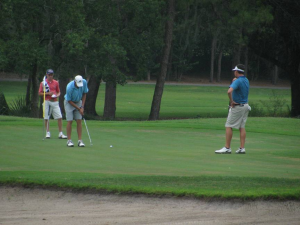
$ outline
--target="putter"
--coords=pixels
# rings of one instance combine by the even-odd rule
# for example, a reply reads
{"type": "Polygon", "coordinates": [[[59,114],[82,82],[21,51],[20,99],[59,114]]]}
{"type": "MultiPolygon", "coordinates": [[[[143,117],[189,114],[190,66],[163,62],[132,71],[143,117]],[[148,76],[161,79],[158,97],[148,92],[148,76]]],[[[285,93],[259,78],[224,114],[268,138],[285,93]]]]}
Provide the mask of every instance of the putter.
{"type": "Polygon", "coordinates": [[[87,132],[89,137],[91,147],[93,145],[91,139],[88,129],[85,118],[83,118],[87,132]]]}

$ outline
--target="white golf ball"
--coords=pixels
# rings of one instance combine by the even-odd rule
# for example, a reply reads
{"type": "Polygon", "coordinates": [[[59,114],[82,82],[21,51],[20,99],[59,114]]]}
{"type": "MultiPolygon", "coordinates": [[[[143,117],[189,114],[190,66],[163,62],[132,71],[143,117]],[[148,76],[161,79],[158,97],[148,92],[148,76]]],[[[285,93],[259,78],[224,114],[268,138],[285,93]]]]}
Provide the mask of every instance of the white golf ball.
{"type": "Polygon", "coordinates": [[[111,148],[114,146],[110,145],[110,149],[111,148]]]}

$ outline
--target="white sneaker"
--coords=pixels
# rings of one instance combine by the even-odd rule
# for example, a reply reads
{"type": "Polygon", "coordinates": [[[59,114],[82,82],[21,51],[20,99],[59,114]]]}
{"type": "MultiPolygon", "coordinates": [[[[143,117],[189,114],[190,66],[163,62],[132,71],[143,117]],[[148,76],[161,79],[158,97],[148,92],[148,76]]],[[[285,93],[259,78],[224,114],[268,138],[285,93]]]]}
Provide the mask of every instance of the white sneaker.
{"type": "Polygon", "coordinates": [[[217,154],[231,154],[231,149],[230,148],[228,149],[225,147],[221,148],[223,149],[217,150],[214,152],[217,154]]]}
{"type": "Polygon", "coordinates": [[[48,138],[49,139],[51,135],[50,136],[50,132],[47,132],[46,134],[46,138],[48,138]]]}
{"type": "Polygon", "coordinates": [[[246,153],[245,148],[239,148],[236,152],[236,154],[245,154],[246,153]]]}
{"type": "Polygon", "coordinates": [[[59,132],[58,138],[61,139],[67,139],[67,136],[65,135],[61,132],[60,134],[59,132]]]}
{"type": "Polygon", "coordinates": [[[85,147],[85,144],[81,141],[83,140],[79,140],[78,142],[78,146],[81,147],[85,147]]]}
{"type": "Polygon", "coordinates": [[[72,141],[73,140],[68,140],[67,142],[67,146],[70,147],[74,147],[74,145],[72,141]]]}

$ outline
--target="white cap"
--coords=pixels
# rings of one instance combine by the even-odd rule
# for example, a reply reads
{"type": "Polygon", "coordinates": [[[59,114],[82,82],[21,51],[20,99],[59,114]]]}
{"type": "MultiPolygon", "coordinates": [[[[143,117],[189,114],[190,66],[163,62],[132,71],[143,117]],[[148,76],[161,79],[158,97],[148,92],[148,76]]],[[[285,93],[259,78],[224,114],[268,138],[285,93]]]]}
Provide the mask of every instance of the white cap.
{"type": "Polygon", "coordinates": [[[75,78],[76,85],[79,87],[82,87],[83,85],[83,79],[81,75],[77,75],[75,78]]]}
{"type": "Polygon", "coordinates": [[[235,68],[231,70],[234,71],[238,71],[243,72],[245,71],[241,69],[236,66],[235,67],[235,68]]]}

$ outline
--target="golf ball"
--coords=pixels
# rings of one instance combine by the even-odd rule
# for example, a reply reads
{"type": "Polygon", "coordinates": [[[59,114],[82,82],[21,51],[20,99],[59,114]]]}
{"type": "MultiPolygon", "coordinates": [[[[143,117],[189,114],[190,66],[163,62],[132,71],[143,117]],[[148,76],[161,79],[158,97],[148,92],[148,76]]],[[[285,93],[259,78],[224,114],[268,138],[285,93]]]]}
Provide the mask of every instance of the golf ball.
{"type": "Polygon", "coordinates": [[[111,148],[114,146],[110,145],[110,149],[111,148]]]}

